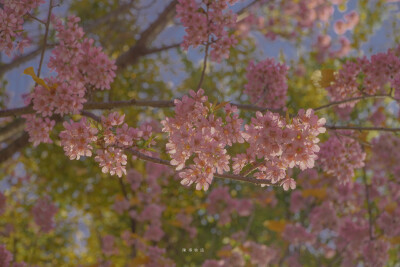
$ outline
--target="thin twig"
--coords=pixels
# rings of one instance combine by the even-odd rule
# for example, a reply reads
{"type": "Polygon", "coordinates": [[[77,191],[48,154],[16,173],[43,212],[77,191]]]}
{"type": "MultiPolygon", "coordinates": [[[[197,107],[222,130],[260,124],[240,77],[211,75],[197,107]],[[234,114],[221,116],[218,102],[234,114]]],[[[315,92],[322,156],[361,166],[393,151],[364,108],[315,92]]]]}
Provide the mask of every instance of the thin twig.
{"type": "Polygon", "coordinates": [[[351,98],[333,102],[327,104],[313,109],[315,110],[313,111],[318,111],[324,109],[334,106],[338,106],[338,105],[350,102],[366,99],[375,98],[387,98],[385,97],[394,98],[389,94],[379,94],[377,95],[367,95],[356,97],[351,98]]]}
{"type": "Polygon", "coordinates": [[[368,214],[369,228],[369,234],[370,240],[374,240],[372,226],[373,228],[372,208],[370,200],[369,190],[369,186],[367,182],[365,168],[363,168],[363,181],[365,185],[365,190],[367,205],[368,214]]]}
{"type": "Polygon", "coordinates": [[[255,211],[253,210],[251,214],[249,219],[248,220],[244,233],[242,240],[243,243],[246,240],[251,228],[251,224],[253,223],[255,216],[255,211]]]}
{"type": "Polygon", "coordinates": [[[208,41],[205,47],[205,54],[203,62],[203,67],[200,79],[198,84],[197,89],[198,91],[201,88],[204,78],[207,65],[208,53],[209,45],[208,41]]]}
{"type": "Polygon", "coordinates": [[[53,0],[50,0],[49,5],[49,7],[47,19],[45,29],[44,41],[40,59],[39,65],[38,72],[37,76],[40,77],[41,70],[43,62],[45,52],[46,48],[48,35],[49,31],[49,27],[50,23],[52,10],[53,6],[53,0]]]}
{"type": "Polygon", "coordinates": [[[259,167],[263,164],[264,164],[264,161],[260,161],[262,162],[258,162],[252,163],[249,170],[241,174],[241,175],[245,176],[249,176],[248,175],[259,167]]]}
{"type": "Polygon", "coordinates": [[[98,116],[88,111],[81,111],[81,115],[88,117],[98,122],[101,122],[101,118],[98,116]]]}
{"type": "Polygon", "coordinates": [[[40,19],[29,13],[28,12],[27,16],[41,23],[42,24],[46,25],[46,22],[40,19]]]}

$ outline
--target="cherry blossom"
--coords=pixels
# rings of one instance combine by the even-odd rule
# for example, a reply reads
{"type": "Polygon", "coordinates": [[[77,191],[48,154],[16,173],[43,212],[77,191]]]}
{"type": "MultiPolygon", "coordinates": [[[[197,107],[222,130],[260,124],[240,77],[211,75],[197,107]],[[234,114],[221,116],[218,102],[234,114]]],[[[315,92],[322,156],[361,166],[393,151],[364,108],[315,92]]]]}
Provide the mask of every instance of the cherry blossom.
{"type": "Polygon", "coordinates": [[[275,59],[267,59],[256,64],[252,62],[248,65],[246,77],[248,82],[245,86],[245,93],[249,95],[250,99],[253,104],[274,109],[276,109],[284,107],[286,101],[288,85],[287,84],[287,73],[288,67],[279,63],[275,63],[275,59]]]}
{"type": "Polygon", "coordinates": [[[31,114],[27,114],[22,116],[26,121],[26,125],[25,130],[28,132],[29,136],[29,141],[33,143],[34,147],[40,144],[41,143],[53,143],[53,142],[49,135],[53,128],[55,124],[55,121],[48,118],[37,117],[36,115],[31,114]]]}
{"type": "Polygon", "coordinates": [[[54,229],[54,215],[57,213],[58,209],[50,200],[48,196],[38,199],[35,204],[32,208],[32,215],[36,224],[39,226],[42,232],[47,233],[54,229]]]}
{"type": "Polygon", "coordinates": [[[350,137],[347,137],[346,134],[350,135],[352,133],[344,132],[340,135],[335,135],[331,136],[328,140],[321,145],[321,150],[319,154],[319,162],[325,172],[336,177],[340,181],[344,183],[349,182],[354,175],[354,170],[364,167],[364,162],[366,155],[362,150],[360,145],[357,141],[350,137]]]}
{"type": "Polygon", "coordinates": [[[227,28],[235,26],[236,20],[236,15],[228,8],[228,4],[232,5],[238,0],[231,0],[227,1],[221,0],[211,1],[203,0],[199,2],[195,0],[179,0],[176,10],[177,16],[185,27],[186,33],[182,46],[186,51],[191,46],[196,47],[200,45],[208,45],[212,48],[211,55],[212,59],[219,62],[229,57],[229,48],[237,43],[235,36],[228,33],[227,28]]]}

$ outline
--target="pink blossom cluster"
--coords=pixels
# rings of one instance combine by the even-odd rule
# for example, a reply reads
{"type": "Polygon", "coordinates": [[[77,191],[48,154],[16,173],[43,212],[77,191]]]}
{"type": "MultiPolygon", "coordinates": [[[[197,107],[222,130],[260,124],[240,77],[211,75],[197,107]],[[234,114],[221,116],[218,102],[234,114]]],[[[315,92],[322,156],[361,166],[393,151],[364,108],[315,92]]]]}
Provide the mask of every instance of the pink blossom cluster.
{"type": "Polygon", "coordinates": [[[32,142],[35,147],[41,143],[52,143],[52,141],[49,135],[53,128],[55,124],[55,121],[48,118],[43,118],[39,116],[37,116],[33,114],[28,114],[20,116],[26,120],[25,132],[26,131],[27,131],[29,135],[29,141],[32,142]]]}
{"type": "Polygon", "coordinates": [[[354,174],[354,170],[360,168],[364,167],[364,162],[366,155],[361,148],[360,144],[353,138],[351,138],[351,134],[347,132],[341,132],[341,135],[335,135],[331,136],[328,140],[321,145],[321,150],[319,154],[319,163],[324,171],[328,174],[334,176],[340,181],[344,183],[350,182],[354,174]],[[349,138],[346,135],[350,136],[349,138]]]}
{"type": "Polygon", "coordinates": [[[248,82],[245,86],[245,93],[249,96],[252,103],[259,106],[276,109],[283,108],[286,102],[288,85],[287,84],[287,73],[288,67],[283,64],[276,63],[274,59],[270,58],[256,64],[252,62],[248,65],[246,77],[248,82]]]}
{"type": "Polygon", "coordinates": [[[0,266],[4,267],[8,267],[12,266],[10,264],[13,259],[13,254],[12,256],[11,252],[6,249],[5,245],[1,244],[3,245],[0,245],[0,266]]]}
{"type": "MultiPolygon", "coordinates": [[[[161,185],[167,184],[166,177],[171,174],[171,169],[165,166],[157,164],[148,161],[145,168],[145,178],[139,171],[132,169],[128,170],[127,175],[127,180],[135,197],[129,200],[124,198],[117,197],[114,207],[119,214],[129,209],[129,215],[135,222],[140,222],[141,227],[144,231],[140,239],[135,238],[130,230],[125,230],[121,235],[126,245],[130,246],[135,245],[136,249],[142,253],[146,254],[148,253],[152,254],[158,248],[154,247],[150,248],[141,242],[148,241],[152,243],[159,242],[164,235],[162,228],[162,217],[165,209],[165,205],[161,203],[161,185]]],[[[191,233],[191,236],[196,234],[196,229],[190,226],[191,220],[190,215],[181,213],[175,218],[182,221],[181,227],[191,233]]],[[[158,255],[157,258],[151,259],[160,264],[165,260],[170,263],[169,260],[165,259],[162,255],[158,255]]],[[[154,263],[145,266],[165,266],[154,263]]]]}
{"type": "Polygon", "coordinates": [[[75,80],[62,80],[60,76],[43,79],[49,87],[38,85],[34,88],[32,93],[28,97],[32,100],[33,108],[35,111],[43,117],[51,116],[54,114],[59,114],[62,116],[66,114],[78,114],[83,109],[83,105],[86,101],[85,97],[85,88],[83,83],[75,80]]]}
{"type": "Polygon", "coordinates": [[[150,222],[145,233],[144,232],[144,237],[148,240],[156,241],[159,242],[164,235],[164,232],[161,227],[161,218],[162,214],[165,209],[165,207],[161,205],[153,203],[153,204],[146,205],[142,211],[134,217],[137,221],[141,222],[145,222],[146,221],[150,222]]]}
{"type": "MultiPolygon", "coordinates": [[[[139,172],[129,169],[127,177],[132,190],[139,201],[132,205],[129,212],[130,217],[136,221],[140,222],[144,226],[145,230],[143,237],[146,240],[158,242],[165,234],[162,228],[162,216],[165,209],[165,205],[161,201],[162,190],[161,186],[167,183],[166,176],[171,175],[171,169],[166,166],[157,164],[151,162],[147,162],[145,171],[146,175],[146,180],[139,172]]],[[[186,220],[185,225],[181,226],[191,233],[195,233],[195,229],[189,226],[191,220],[190,216],[185,217],[183,216],[179,219],[186,220]]]]}
{"type": "Polygon", "coordinates": [[[42,232],[47,233],[51,231],[54,227],[54,215],[58,212],[58,208],[53,204],[48,196],[41,198],[37,200],[31,211],[32,213],[33,218],[35,222],[40,228],[42,232]]]}
{"type": "Polygon", "coordinates": [[[134,169],[129,169],[127,172],[126,178],[129,184],[132,191],[134,192],[138,190],[143,180],[143,176],[139,172],[134,169]]]}
{"type": "Polygon", "coordinates": [[[61,141],[61,145],[64,150],[66,155],[72,160],[76,159],[79,160],[81,156],[91,157],[93,148],[91,143],[97,141],[97,136],[98,130],[92,127],[85,117],[78,122],[73,122],[72,119],[69,123],[64,121],[63,125],[65,129],[59,135],[61,141]]]}
{"type": "Polygon", "coordinates": [[[397,204],[400,203],[398,197],[396,202],[390,201],[381,201],[384,202],[388,207],[388,204],[392,203],[396,203],[396,208],[392,210],[387,209],[381,213],[377,221],[377,223],[379,227],[382,231],[386,237],[394,238],[400,235],[400,225],[399,227],[400,219],[400,208],[397,204]]]}
{"type": "Polygon", "coordinates": [[[118,254],[118,249],[114,247],[115,237],[112,235],[106,235],[101,238],[102,249],[102,253],[103,251],[104,255],[109,256],[113,255],[118,254]]]}
{"type": "Polygon", "coordinates": [[[303,170],[314,167],[314,163],[317,158],[317,153],[319,150],[317,135],[325,132],[324,124],[326,119],[318,119],[313,110],[309,109],[306,111],[300,110],[297,116],[293,118],[291,122],[287,122],[279,114],[268,112],[264,114],[257,112],[256,117],[251,119],[251,124],[245,126],[245,131],[243,135],[249,146],[245,154],[238,154],[233,160],[233,170],[237,175],[243,168],[249,164],[255,165],[257,171],[254,175],[256,178],[261,179],[273,184],[279,183],[285,190],[292,189],[296,187],[295,181],[287,175],[286,170],[296,166],[303,170]],[[257,161],[262,158],[262,161],[257,161]]]}
{"type": "MultiPolygon", "coordinates": [[[[53,127],[55,122],[44,117],[49,117],[55,114],[65,115],[66,114],[77,114],[82,110],[84,102],[86,102],[85,95],[89,90],[102,89],[110,89],[110,85],[114,78],[116,67],[113,60],[110,60],[106,55],[99,47],[94,46],[94,40],[90,39],[84,38],[84,33],[82,28],[78,26],[79,18],[71,16],[67,20],[64,25],[60,19],[52,16],[52,20],[55,26],[59,43],[52,51],[52,55],[49,62],[48,67],[57,72],[57,77],[44,78],[44,84],[40,84],[36,85],[33,91],[26,98],[26,104],[33,103],[33,108],[42,118],[31,115],[26,115],[27,123],[27,130],[30,136],[30,140],[35,146],[42,142],[47,143],[51,143],[49,133],[53,127]]],[[[68,155],[73,158],[79,159],[81,155],[82,151],[69,151],[68,155]]],[[[113,154],[113,152],[107,151],[102,151],[103,159],[113,154]]],[[[91,152],[86,150],[85,155],[91,152]]],[[[74,144],[78,146],[84,144],[74,144]]],[[[87,134],[91,135],[93,131],[87,134]]]]}
{"type": "Polygon", "coordinates": [[[239,216],[249,216],[253,208],[252,202],[248,199],[238,199],[232,198],[229,192],[229,188],[225,186],[221,186],[216,188],[211,191],[208,197],[207,201],[208,203],[207,208],[207,212],[212,215],[218,214],[219,219],[218,220],[218,225],[223,225],[227,224],[231,222],[231,215],[236,211],[239,216]]]}
{"type": "Polygon", "coordinates": [[[218,267],[239,266],[245,266],[246,262],[244,258],[244,254],[240,251],[234,250],[233,249],[231,245],[226,245],[220,250],[223,252],[229,252],[227,253],[222,253],[221,258],[220,260],[213,260],[215,259],[210,260],[206,260],[202,265],[202,267],[218,267]]]}
{"type": "MultiPolygon", "coordinates": [[[[144,149],[138,147],[138,142],[148,140],[152,135],[151,127],[147,125],[143,125],[139,128],[133,128],[128,126],[124,121],[125,115],[121,115],[116,112],[112,112],[107,117],[101,116],[101,132],[87,121],[85,117],[78,122],[64,122],[65,129],[60,134],[60,140],[66,155],[72,160],[76,159],[79,160],[81,156],[91,157],[94,143],[99,147],[96,151],[95,161],[99,163],[103,173],[108,173],[120,177],[126,173],[127,156],[123,150],[129,148],[134,148],[142,152],[147,153],[144,149]]],[[[153,141],[147,145],[154,145],[153,141]]]]}
{"type": "Polygon", "coordinates": [[[113,210],[114,210],[120,215],[124,213],[125,211],[129,210],[130,206],[129,200],[125,199],[126,198],[121,198],[118,196],[117,196],[114,202],[113,206],[113,210]]]}
{"type": "Polygon", "coordinates": [[[385,266],[389,257],[388,252],[388,251],[390,247],[389,243],[381,239],[380,240],[368,241],[365,242],[362,248],[364,257],[365,266],[369,267],[380,266],[385,266]]]}
{"type": "MultiPolygon", "coordinates": [[[[210,260],[206,260],[202,265],[202,267],[218,267],[241,266],[257,266],[264,267],[271,266],[276,264],[279,256],[279,252],[277,249],[269,247],[265,245],[252,241],[246,241],[241,245],[236,247],[232,247],[231,245],[224,246],[221,250],[221,252],[229,252],[227,253],[221,253],[221,260],[216,260],[212,259],[210,260]],[[249,258],[248,262],[245,261],[249,258]]],[[[239,241],[240,243],[243,241],[239,241]]]]}
{"type": "Polygon", "coordinates": [[[84,32],[82,28],[77,25],[81,18],[73,16],[69,16],[65,23],[54,17],[53,20],[59,41],[59,45],[54,48],[50,60],[48,64],[49,68],[57,72],[59,78],[63,80],[79,82],[94,89],[110,89],[110,85],[114,78],[116,67],[113,60],[110,60],[100,47],[95,47],[93,39],[84,38],[84,32]]]}
{"type": "Polygon", "coordinates": [[[182,179],[181,183],[184,185],[196,184],[196,190],[202,189],[207,190],[213,179],[215,173],[221,174],[225,171],[229,171],[229,161],[230,157],[227,153],[226,146],[231,146],[234,142],[243,143],[243,139],[241,133],[241,127],[242,121],[238,116],[236,107],[227,104],[223,107],[225,112],[223,117],[217,116],[215,108],[209,104],[203,90],[199,89],[197,93],[190,91],[190,97],[184,95],[181,100],[175,99],[175,118],[166,118],[162,123],[164,127],[163,131],[169,133],[169,141],[166,147],[172,159],[171,164],[176,166],[176,170],[182,170],[179,175],[182,179]],[[184,169],[186,161],[194,155],[193,162],[195,163],[184,169]]]}
{"type": "Polygon", "coordinates": [[[327,202],[323,202],[320,206],[314,207],[310,213],[310,225],[312,226],[312,230],[314,233],[322,231],[324,229],[336,229],[339,223],[339,219],[336,212],[335,208],[332,202],[326,201],[327,202]]]}
{"type": "Polygon", "coordinates": [[[190,225],[191,224],[193,220],[192,216],[183,212],[179,212],[181,213],[176,214],[176,219],[181,225],[180,227],[187,231],[188,232],[190,237],[193,238],[195,238],[197,234],[197,228],[190,225]]]}
{"type": "Polygon", "coordinates": [[[19,50],[22,54],[24,49],[30,44],[30,40],[24,36],[24,31],[23,27],[24,21],[24,16],[30,13],[33,9],[37,8],[41,4],[46,1],[40,0],[1,0],[2,7],[0,7],[0,52],[4,51],[9,57],[11,56],[14,51],[19,50]]]}
{"type": "Polygon", "coordinates": [[[295,18],[297,21],[297,25],[303,28],[308,28],[312,27],[317,20],[324,22],[328,22],[329,18],[333,15],[333,7],[329,1],[323,0],[312,0],[310,1],[302,0],[297,2],[293,1],[283,2],[283,9],[285,14],[290,18],[295,18]]]}
{"type": "Polygon", "coordinates": [[[372,140],[372,154],[371,158],[368,163],[368,167],[378,172],[385,172],[396,176],[400,175],[400,167],[398,163],[400,159],[400,138],[393,134],[386,133],[380,135],[372,140]]]}
{"type": "Polygon", "coordinates": [[[318,62],[323,63],[327,56],[333,57],[334,58],[343,57],[347,55],[351,50],[351,44],[349,40],[345,37],[341,36],[338,41],[340,46],[337,50],[332,49],[333,43],[333,42],[330,36],[328,35],[319,35],[316,41],[313,45],[313,49],[316,53],[316,55],[318,62]]]}
{"type": "Polygon", "coordinates": [[[351,30],[358,24],[359,20],[359,16],[357,12],[355,11],[353,11],[345,15],[344,16],[344,22],[343,20],[339,20],[335,22],[334,26],[334,30],[336,34],[341,35],[343,35],[346,31],[351,30]]]}
{"type": "Polygon", "coordinates": [[[85,96],[88,90],[102,89],[110,89],[110,83],[114,80],[116,66],[99,47],[95,47],[92,39],[84,38],[84,33],[82,28],[78,26],[79,18],[70,16],[64,25],[60,19],[53,17],[59,43],[52,51],[52,55],[48,64],[49,68],[57,72],[57,76],[45,79],[47,86],[37,85],[29,96],[32,100],[34,110],[42,115],[43,117],[50,116],[54,113],[63,115],[70,113],[79,113],[86,101],[85,96]]]}
{"type": "Polygon", "coordinates": [[[253,8],[254,13],[242,20],[239,27],[247,33],[249,28],[254,27],[264,32],[266,37],[274,41],[278,36],[287,39],[292,39],[299,36],[301,31],[306,31],[314,27],[317,22],[328,23],[334,11],[333,3],[331,1],[323,0],[303,0],[299,1],[271,1],[261,8],[257,9],[253,8]],[[266,17],[269,19],[264,19],[266,17]]]}
{"type": "Polygon", "coordinates": [[[292,244],[295,245],[306,244],[310,244],[312,245],[315,241],[315,236],[311,233],[306,230],[302,225],[298,224],[287,224],[285,227],[283,234],[283,238],[288,241],[292,244]]]}
{"type": "MultiPolygon", "coordinates": [[[[375,166],[371,163],[372,168],[367,164],[365,174],[368,179],[359,179],[352,183],[344,184],[337,179],[330,179],[322,174],[318,175],[317,171],[313,169],[304,171],[297,177],[297,181],[302,188],[302,190],[292,192],[291,211],[300,213],[309,218],[308,222],[300,221],[303,225],[299,228],[291,231],[287,231],[287,224],[282,237],[290,242],[291,246],[300,246],[305,243],[309,236],[308,246],[325,258],[342,257],[341,266],[355,266],[361,263],[366,266],[384,266],[387,262],[391,252],[397,251],[397,239],[400,234],[399,221],[400,210],[399,185],[395,178],[393,182],[385,171],[392,172],[379,162],[375,166]],[[329,188],[336,188],[336,190],[329,190],[329,188]]],[[[389,149],[390,142],[382,147],[381,155],[389,149]]],[[[295,218],[290,225],[295,225],[300,222],[295,218]]],[[[370,159],[373,161],[379,158],[379,154],[370,159]]],[[[378,143],[374,143],[372,149],[376,149],[378,143]]],[[[381,161],[389,160],[390,154],[381,161]]],[[[391,138],[383,135],[381,139],[391,138]]],[[[295,253],[290,256],[299,258],[295,253]]],[[[339,154],[335,155],[339,158],[343,156],[339,154]]],[[[379,138],[372,142],[378,142],[379,138]]]]}
{"type": "MultiPolygon", "coordinates": [[[[141,151],[144,149],[138,149],[138,142],[142,140],[148,140],[151,136],[151,127],[147,125],[143,125],[139,128],[133,128],[128,126],[124,121],[125,115],[121,115],[116,112],[112,112],[107,117],[101,116],[102,131],[101,148],[96,151],[97,156],[95,157],[95,161],[99,162],[100,167],[102,167],[102,172],[120,177],[126,173],[127,156],[124,152],[124,149],[129,148],[134,148],[141,151]]],[[[153,142],[148,145],[154,144],[153,142]]]]}
{"type": "Polygon", "coordinates": [[[232,5],[238,1],[236,0],[212,0],[214,1],[206,0],[199,1],[193,0],[178,0],[178,3],[176,7],[177,16],[180,20],[185,28],[186,34],[182,46],[186,51],[191,46],[196,47],[200,45],[210,45],[212,50],[210,55],[213,60],[220,62],[221,60],[229,57],[229,48],[237,43],[237,41],[234,35],[228,33],[227,28],[231,28],[235,26],[236,22],[236,15],[230,10],[228,5],[232,5]]]}
{"type": "Polygon", "coordinates": [[[157,247],[158,246],[150,246],[138,239],[136,240],[135,241],[135,247],[137,251],[139,251],[148,258],[149,262],[146,263],[145,266],[152,267],[174,267],[176,266],[174,262],[170,259],[165,256],[166,252],[166,249],[157,247]]]}
{"type": "MultiPolygon", "coordinates": [[[[379,53],[374,55],[369,59],[365,57],[363,58],[359,58],[353,61],[347,61],[337,73],[333,82],[327,89],[332,101],[338,101],[355,97],[361,96],[364,94],[373,95],[379,93],[384,93],[385,89],[385,85],[389,84],[396,89],[399,87],[400,75],[400,60],[394,50],[389,50],[385,53],[379,53]]],[[[342,108],[348,107],[353,108],[357,101],[353,101],[340,104],[339,107],[342,108]]]]}
{"type": "Polygon", "coordinates": [[[250,262],[255,266],[268,266],[272,265],[279,255],[279,251],[276,249],[267,246],[262,244],[257,243],[253,241],[246,241],[243,245],[244,247],[247,251],[250,257],[250,262]]]}

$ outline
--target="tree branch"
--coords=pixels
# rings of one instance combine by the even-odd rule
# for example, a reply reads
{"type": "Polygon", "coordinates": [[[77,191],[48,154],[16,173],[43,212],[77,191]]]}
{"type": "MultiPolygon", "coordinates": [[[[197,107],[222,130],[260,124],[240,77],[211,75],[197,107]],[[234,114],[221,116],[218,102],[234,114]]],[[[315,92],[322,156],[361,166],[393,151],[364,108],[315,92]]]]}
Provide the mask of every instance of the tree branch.
{"type": "Polygon", "coordinates": [[[395,132],[399,132],[400,130],[400,128],[394,128],[376,127],[372,127],[354,126],[341,126],[329,125],[325,125],[324,127],[330,130],[348,130],[367,131],[380,131],[395,132]]]}
{"type": "Polygon", "coordinates": [[[373,228],[372,208],[370,200],[369,187],[368,182],[367,184],[366,173],[365,168],[363,168],[363,181],[365,186],[365,190],[367,206],[368,213],[369,229],[369,234],[370,240],[372,240],[374,239],[373,235],[373,231],[372,226],[373,228]]]}
{"type": "Polygon", "coordinates": [[[9,145],[5,148],[1,150],[0,151],[0,164],[4,162],[13,155],[13,154],[29,144],[29,137],[28,133],[24,132],[23,132],[21,136],[16,139],[9,145]]]}
{"type": "Polygon", "coordinates": [[[37,76],[40,77],[41,70],[43,61],[46,48],[47,44],[48,33],[49,33],[50,20],[52,12],[53,4],[53,0],[50,0],[49,5],[49,7],[47,19],[45,27],[45,33],[44,37],[43,46],[40,59],[39,65],[37,73],[37,76]]]}
{"type": "Polygon", "coordinates": [[[141,34],[139,39],[127,52],[123,53],[117,58],[116,63],[118,69],[123,69],[129,65],[132,65],[136,63],[140,56],[147,52],[146,48],[153,42],[156,37],[166,26],[168,21],[172,19],[175,13],[175,7],[178,1],[174,0],[169,4],[168,4],[164,11],[160,13],[155,21],[145,30],[141,34]]]}
{"type": "Polygon", "coordinates": [[[143,55],[147,55],[160,52],[171,49],[175,48],[179,48],[181,44],[180,43],[176,43],[176,44],[167,45],[159,47],[151,48],[146,49],[143,53],[143,55]]]}
{"type": "Polygon", "coordinates": [[[204,79],[205,73],[207,67],[208,51],[209,47],[209,43],[207,43],[205,47],[205,53],[203,63],[203,67],[201,75],[199,82],[197,86],[197,90],[199,90],[201,87],[204,79]]]}
{"type": "MultiPolygon", "coordinates": [[[[175,106],[174,101],[172,100],[142,100],[130,99],[132,100],[121,101],[99,102],[89,102],[85,103],[83,109],[86,110],[104,110],[118,108],[134,106],[144,107],[165,108],[170,108],[175,106]]],[[[31,106],[24,107],[15,108],[0,110],[0,117],[18,116],[26,114],[31,114],[35,112],[31,106]]],[[[276,112],[282,114],[282,110],[278,109],[274,109],[266,108],[248,104],[244,104],[230,103],[231,105],[235,106],[239,109],[253,111],[259,111],[263,112],[268,111],[276,112]]]]}
{"type": "Polygon", "coordinates": [[[322,106],[315,108],[314,107],[314,111],[318,111],[324,109],[334,106],[338,106],[338,105],[350,102],[366,99],[375,98],[387,98],[385,97],[394,98],[389,94],[379,94],[375,95],[366,95],[352,98],[346,99],[339,101],[332,102],[322,106]]]}
{"type": "Polygon", "coordinates": [[[5,126],[1,128],[0,129],[0,143],[4,142],[7,139],[16,135],[23,130],[24,130],[25,126],[24,124],[26,120],[19,118],[9,123],[5,126]]]}

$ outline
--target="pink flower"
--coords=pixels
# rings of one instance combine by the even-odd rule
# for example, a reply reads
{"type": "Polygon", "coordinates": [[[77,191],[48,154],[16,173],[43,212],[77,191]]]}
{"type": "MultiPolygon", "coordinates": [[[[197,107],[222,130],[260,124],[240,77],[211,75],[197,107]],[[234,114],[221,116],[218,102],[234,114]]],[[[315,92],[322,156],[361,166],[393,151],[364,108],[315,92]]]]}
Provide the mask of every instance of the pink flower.
{"type": "Polygon", "coordinates": [[[352,11],[344,16],[344,18],[346,22],[347,29],[350,30],[352,29],[358,24],[359,20],[359,16],[357,12],[356,11],[352,11]]]}
{"type": "Polygon", "coordinates": [[[158,224],[152,223],[154,224],[151,224],[144,234],[144,238],[149,239],[147,240],[155,241],[157,242],[161,240],[164,235],[164,232],[158,224]]]}
{"type": "Polygon", "coordinates": [[[54,215],[58,212],[58,208],[52,203],[51,204],[50,198],[47,196],[37,200],[31,211],[35,222],[40,228],[42,232],[47,233],[51,231],[54,227],[54,215]]]}
{"type": "Polygon", "coordinates": [[[102,172],[105,173],[109,173],[112,175],[116,175],[121,178],[123,174],[126,174],[126,169],[125,165],[127,164],[127,157],[120,148],[109,147],[105,149],[98,149],[96,152],[97,156],[95,157],[95,161],[100,163],[99,164],[101,168],[102,166],[102,172]]]}
{"type": "Polygon", "coordinates": [[[274,59],[267,59],[256,64],[251,61],[247,69],[246,77],[248,82],[245,86],[245,93],[248,94],[252,103],[261,106],[276,109],[281,108],[285,105],[287,94],[288,85],[287,84],[287,73],[288,67],[282,64],[275,63],[274,59]]]}
{"type": "MultiPolygon", "coordinates": [[[[229,48],[237,43],[235,36],[228,34],[227,28],[235,26],[236,22],[236,15],[228,7],[226,1],[221,0],[211,1],[201,0],[203,1],[189,0],[178,0],[178,4],[176,7],[177,16],[180,20],[185,28],[186,36],[185,34],[182,46],[186,51],[191,46],[196,47],[200,45],[205,45],[210,44],[211,51],[210,55],[213,60],[220,62],[221,60],[229,57],[229,48]],[[206,9],[202,8],[204,4],[208,7],[206,9]]],[[[228,1],[233,5],[237,0],[235,1],[228,1]]]]}
{"type": "Polygon", "coordinates": [[[125,199],[122,199],[116,198],[114,203],[113,208],[117,213],[121,215],[125,211],[129,209],[130,205],[129,201],[125,199]]]}
{"type": "Polygon", "coordinates": [[[6,249],[5,245],[0,245],[0,266],[5,267],[10,267],[10,263],[13,259],[13,255],[6,249]]]}
{"type": "Polygon", "coordinates": [[[334,25],[334,29],[335,33],[339,35],[343,35],[348,29],[347,25],[343,20],[340,20],[336,21],[334,25]]]}
{"type": "Polygon", "coordinates": [[[202,189],[207,190],[213,179],[215,173],[221,174],[230,170],[229,161],[230,157],[227,153],[226,147],[231,145],[236,142],[244,142],[241,129],[242,121],[236,113],[237,109],[229,105],[225,105],[224,109],[226,113],[224,117],[225,123],[221,117],[217,117],[212,108],[205,104],[207,98],[204,94],[204,90],[199,89],[198,92],[190,91],[190,97],[185,96],[180,100],[175,100],[175,118],[166,118],[162,123],[164,127],[163,131],[169,133],[169,141],[166,146],[168,152],[172,158],[170,164],[176,166],[176,170],[182,170],[178,175],[182,179],[181,184],[188,186],[195,182],[197,191],[202,189]],[[194,164],[184,169],[186,161],[194,154],[194,164]]]}
{"type": "Polygon", "coordinates": [[[342,132],[343,135],[337,136],[331,136],[326,142],[321,145],[321,150],[318,155],[319,155],[319,162],[325,172],[334,176],[338,178],[343,183],[349,182],[354,175],[354,170],[358,168],[362,168],[364,166],[364,162],[366,155],[362,150],[360,145],[357,141],[352,138],[345,136],[351,134],[347,132],[342,132]]]}
{"type": "Polygon", "coordinates": [[[118,252],[117,248],[114,247],[114,244],[115,240],[114,236],[110,235],[104,235],[101,240],[102,248],[102,252],[107,256],[109,256],[117,254],[118,252]]]}
{"type": "Polygon", "coordinates": [[[282,182],[281,180],[281,185],[285,191],[288,191],[290,189],[294,190],[296,187],[296,181],[295,183],[294,179],[290,178],[285,178],[282,182]]]}
{"type": "Polygon", "coordinates": [[[91,127],[90,123],[89,123],[84,116],[79,122],[74,122],[72,121],[63,123],[65,130],[60,133],[61,145],[62,145],[66,155],[72,160],[75,159],[79,160],[81,156],[85,156],[89,157],[92,156],[92,147],[91,143],[97,141],[96,133],[99,131],[95,128],[91,127]]]}
{"type": "Polygon", "coordinates": [[[29,135],[29,141],[32,142],[35,147],[41,143],[52,143],[53,141],[51,140],[49,135],[55,124],[55,121],[48,118],[44,118],[38,117],[32,114],[21,115],[25,120],[26,118],[26,124],[25,131],[27,131],[29,135]]]}

